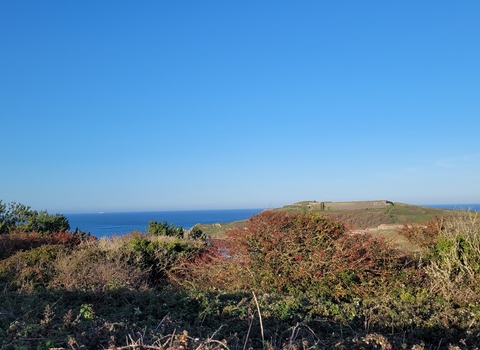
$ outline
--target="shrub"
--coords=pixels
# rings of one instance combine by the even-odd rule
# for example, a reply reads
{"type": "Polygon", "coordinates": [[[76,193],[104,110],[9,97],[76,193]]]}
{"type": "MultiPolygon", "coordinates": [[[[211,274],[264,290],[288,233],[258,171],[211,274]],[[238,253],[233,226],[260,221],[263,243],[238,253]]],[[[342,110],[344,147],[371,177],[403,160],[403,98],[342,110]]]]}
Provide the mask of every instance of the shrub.
{"type": "Polygon", "coordinates": [[[453,214],[443,220],[437,231],[438,238],[435,245],[432,245],[428,251],[428,255],[430,262],[426,269],[431,281],[432,293],[438,293],[446,298],[462,303],[475,302],[480,302],[480,224],[478,213],[474,213],[466,211],[461,211],[453,214]]]}
{"type": "Polygon", "coordinates": [[[75,250],[59,255],[53,265],[55,271],[55,275],[49,286],[69,290],[78,290],[96,292],[103,292],[114,289],[119,288],[138,290],[146,286],[147,276],[147,272],[139,266],[131,265],[116,252],[112,250],[108,251],[100,248],[98,242],[90,242],[77,247],[75,250]]]}
{"type": "Polygon", "coordinates": [[[193,255],[197,255],[204,247],[204,243],[200,241],[185,240],[180,238],[161,236],[143,236],[138,234],[133,236],[123,244],[120,251],[120,255],[131,265],[140,267],[141,269],[149,271],[149,281],[155,285],[165,280],[167,271],[173,267],[182,258],[188,258],[193,255]]]}
{"type": "Polygon", "coordinates": [[[0,282],[15,288],[20,288],[32,290],[38,287],[43,287],[47,286],[54,275],[55,270],[52,267],[57,256],[66,250],[62,245],[43,245],[43,246],[22,252],[18,252],[6,259],[0,261],[0,282]]]}
{"type": "Polygon", "coordinates": [[[37,232],[13,232],[8,234],[0,235],[0,260],[8,257],[14,254],[18,251],[25,251],[45,245],[62,245],[66,247],[71,248],[79,244],[83,241],[94,240],[93,236],[79,234],[62,231],[60,232],[55,232],[47,236],[41,234],[37,232]]]}
{"type": "Polygon", "coordinates": [[[435,215],[431,220],[425,223],[417,225],[405,224],[399,231],[400,234],[404,236],[408,239],[410,243],[417,245],[422,248],[432,248],[438,241],[441,231],[445,229],[444,226],[444,219],[435,215]]]}
{"type": "Polygon", "coordinates": [[[177,227],[176,228],[174,224],[167,225],[169,224],[165,221],[161,222],[158,222],[151,220],[148,225],[147,230],[148,234],[154,236],[169,236],[173,237],[182,238],[184,233],[184,229],[181,227],[177,227]]]}
{"type": "Polygon", "coordinates": [[[193,239],[206,239],[206,237],[201,228],[196,225],[195,224],[188,232],[188,238],[193,239]]]}
{"type": "Polygon", "coordinates": [[[201,251],[205,245],[203,241],[185,240],[172,237],[142,235],[136,231],[128,235],[115,237],[110,239],[104,238],[97,241],[85,241],[73,249],[60,255],[53,264],[55,275],[49,286],[70,290],[78,290],[100,292],[120,288],[135,290],[142,290],[149,285],[158,287],[165,285],[167,271],[175,265],[180,258],[186,258],[201,251]]]}
{"type": "Polygon", "coordinates": [[[289,214],[284,212],[266,211],[251,218],[246,226],[233,229],[228,235],[228,239],[214,241],[209,251],[198,258],[185,262],[176,272],[175,278],[183,285],[203,289],[210,287],[232,291],[252,289],[266,293],[277,292],[292,294],[302,293],[336,299],[350,299],[355,296],[375,292],[375,280],[397,273],[400,254],[382,239],[367,235],[351,235],[343,224],[317,214],[289,214]]]}

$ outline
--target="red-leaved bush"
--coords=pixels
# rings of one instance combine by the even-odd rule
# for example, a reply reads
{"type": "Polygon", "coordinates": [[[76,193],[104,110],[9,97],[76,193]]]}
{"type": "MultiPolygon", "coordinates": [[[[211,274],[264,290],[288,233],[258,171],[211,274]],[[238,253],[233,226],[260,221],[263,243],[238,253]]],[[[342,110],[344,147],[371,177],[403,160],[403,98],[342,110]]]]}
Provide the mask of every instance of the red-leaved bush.
{"type": "Polygon", "coordinates": [[[387,244],[383,239],[366,234],[350,234],[343,224],[327,217],[316,214],[291,214],[275,211],[265,211],[249,219],[246,227],[241,227],[231,230],[226,239],[214,241],[210,249],[199,257],[184,261],[172,276],[178,282],[185,286],[201,289],[219,289],[229,291],[252,290],[267,292],[276,292],[296,294],[301,293],[339,299],[375,292],[375,281],[384,280],[396,270],[400,255],[398,251],[387,244]]]}
{"type": "Polygon", "coordinates": [[[37,232],[16,232],[0,235],[0,259],[4,259],[14,254],[18,251],[25,251],[45,245],[62,245],[66,247],[71,248],[81,243],[82,240],[92,240],[96,238],[92,236],[83,237],[74,233],[63,231],[61,232],[55,232],[48,235],[43,235],[37,232]]]}
{"type": "Polygon", "coordinates": [[[405,236],[412,244],[416,244],[422,248],[432,248],[438,241],[442,233],[445,229],[445,225],[444,218],[435,216],[429,221],[425,222],[421,224],[414,224],[404,225],[399,231],[400,234],[405,236]]]}

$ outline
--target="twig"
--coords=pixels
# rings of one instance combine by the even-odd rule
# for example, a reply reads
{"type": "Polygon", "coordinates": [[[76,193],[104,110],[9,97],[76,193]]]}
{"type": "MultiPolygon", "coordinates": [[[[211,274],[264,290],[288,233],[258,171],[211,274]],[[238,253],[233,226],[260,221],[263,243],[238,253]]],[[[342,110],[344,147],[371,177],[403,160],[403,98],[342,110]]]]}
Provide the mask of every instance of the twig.
{"type": "Polygon", "coordinates": [[[265,343],[264,334],[263,323],[260,308],[258,302],[258,301],[254,292],[253,290],[252,292],[253,296],[256,304],[259,317],[261,331],[262,341],[262,345],[266,344],[265,343]]]}
{"type": "MultiPolygon", "coordinates": [[[[173,341],[176,329],[174,329],[173,333],[170,338],[169,340],[170,342],[170,348],[173,343],[173,341]]],[[[161,347],[165,347],[165,346],[168,342],[167,340],[167,342],[161,347]]]]}
{"type": "MultiPolygon", "coordinates": [[[[218,340],[210,339],[209,340],[204,342],[197,347],[196,350],[199,350],[204,349],[203,346],[204,345],[208,343],[217,343],[225,348],[225,349],[230,350],[228,346],[223,342],[218,340]]],[[[215,347],[215,349],[218,349],[218,347],[215,347]]]]}
{"type": "Polygon", "coordinates": [[[305,324],[301,324],[305,327],[306,327],[317,340],[315,343],[315,345],[319,343],[320,343],[325,346],[326,344],[325,342],[321,340],[309,326],[305,324]]]}
{"type": "MultiPolygon", "coordinates": [[[[196,349],[197,350],[199,350],[204,349],[204,345],[211,343],[217,343],[222,346],[228,350],[229,350],[228,346],[223,342],[221,341],[212,339],[215,335],[216,333],[220,331],[220,329],[224,327],[226,325],[221,325],[214,333],[199,345],[196,349]]],[[[215,349],[218,349],[218,347],[215,347],[215,349]]],[[[191,339],[194,339],[190,337],[188,337],[191,339]]]]}
{"type": "Polygon", "coordinates": [[[222,325],[206,340],[210,340],[214,337],[216,333],[220,331],[220,329],[224,327],[226,325],[222,325]]]}
{"type": "Polygon", "coordinates": [[[293,348],[293,341],[295,340],[298,333],[297,330],[299,325],[298,321],[297,323],[294,327],[290,328],[292,329],[292,333],[290,338],[289,341],[289,347],[290,349],[293,348]]]}
{"type": "Polygon", "coordinates": [[[131,345],[124,346],[122,347],[118,347],[114,349],[118,350],[122,350],[131,348],[133,349],[138,348],[151,349],[158,350],[165,349],[162,347],[155,346],[143,345],[139,345],[133,344],[131,345]]]}
{"type": "Polygon", "coordinates": [[[245,339],[243,350],[247,349],[246,348],[249,337],[249,336],[253,322],[254,318],[254,316],[252,313],[251,319],[249,325],[249,326],[245,339]]]}
{"type": "Polygon", "coordinates": [[[159,327],[160,327],[167,317],[168,317],[169,313],[167,313],[162,319],[155,329],[155,333],[157,331],[159,327]]]}

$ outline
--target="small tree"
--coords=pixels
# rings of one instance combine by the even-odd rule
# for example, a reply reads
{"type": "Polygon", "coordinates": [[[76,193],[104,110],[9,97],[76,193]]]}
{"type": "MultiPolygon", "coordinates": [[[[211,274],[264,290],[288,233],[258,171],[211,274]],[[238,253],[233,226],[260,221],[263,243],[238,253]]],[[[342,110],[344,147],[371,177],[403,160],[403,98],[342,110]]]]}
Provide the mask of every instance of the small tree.
{"type": "Polygon", "coordinates": [[[194,239],[205,239],[205,236],[202,230],[196,225],[190,229],[189,234],[188,233],[189,238],[194,239]]]}
{"type": "Polygon", "coordinates": [[[169,224],[165,221],[161,222],[162,223],[158,222],[151,220],[150,221],[148,225],[147,232],[147,233],[153,236],[170,236],[179,238],[183,238],[184,230],[182,227],[176,227],[172,224],[168,225],[169,224]]]}
{"type": "Polygon", "coordinates": [[[14,231],[31,232],[37,232],[41,234],[46,235],[56,232],[68,231],[70,226],[66,217],[58,213],[54,215],[50,214],[46,211],[42,211],[38,212],[25,205],[13,202],[8,205],[4,204],[0,199],[0,234],[10,233],[14,231]]]}

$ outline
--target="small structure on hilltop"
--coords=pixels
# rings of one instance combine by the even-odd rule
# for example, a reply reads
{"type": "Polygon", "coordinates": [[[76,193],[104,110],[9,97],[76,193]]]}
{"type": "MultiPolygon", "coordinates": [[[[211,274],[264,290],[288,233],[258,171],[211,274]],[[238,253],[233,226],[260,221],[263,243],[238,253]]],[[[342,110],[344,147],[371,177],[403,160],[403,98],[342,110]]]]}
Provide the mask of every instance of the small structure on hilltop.
{"type": "Polygon", "coordinates": [[[321,211],[349,210],[382,209],[393,205],[394,203],[390,201],[386,200],[373,200],[371,201],[360,201],[338,202],[324,201],[322,202],[312,201],[308,203],[307,207],[315,207],[319,206],[321,211]]]}

